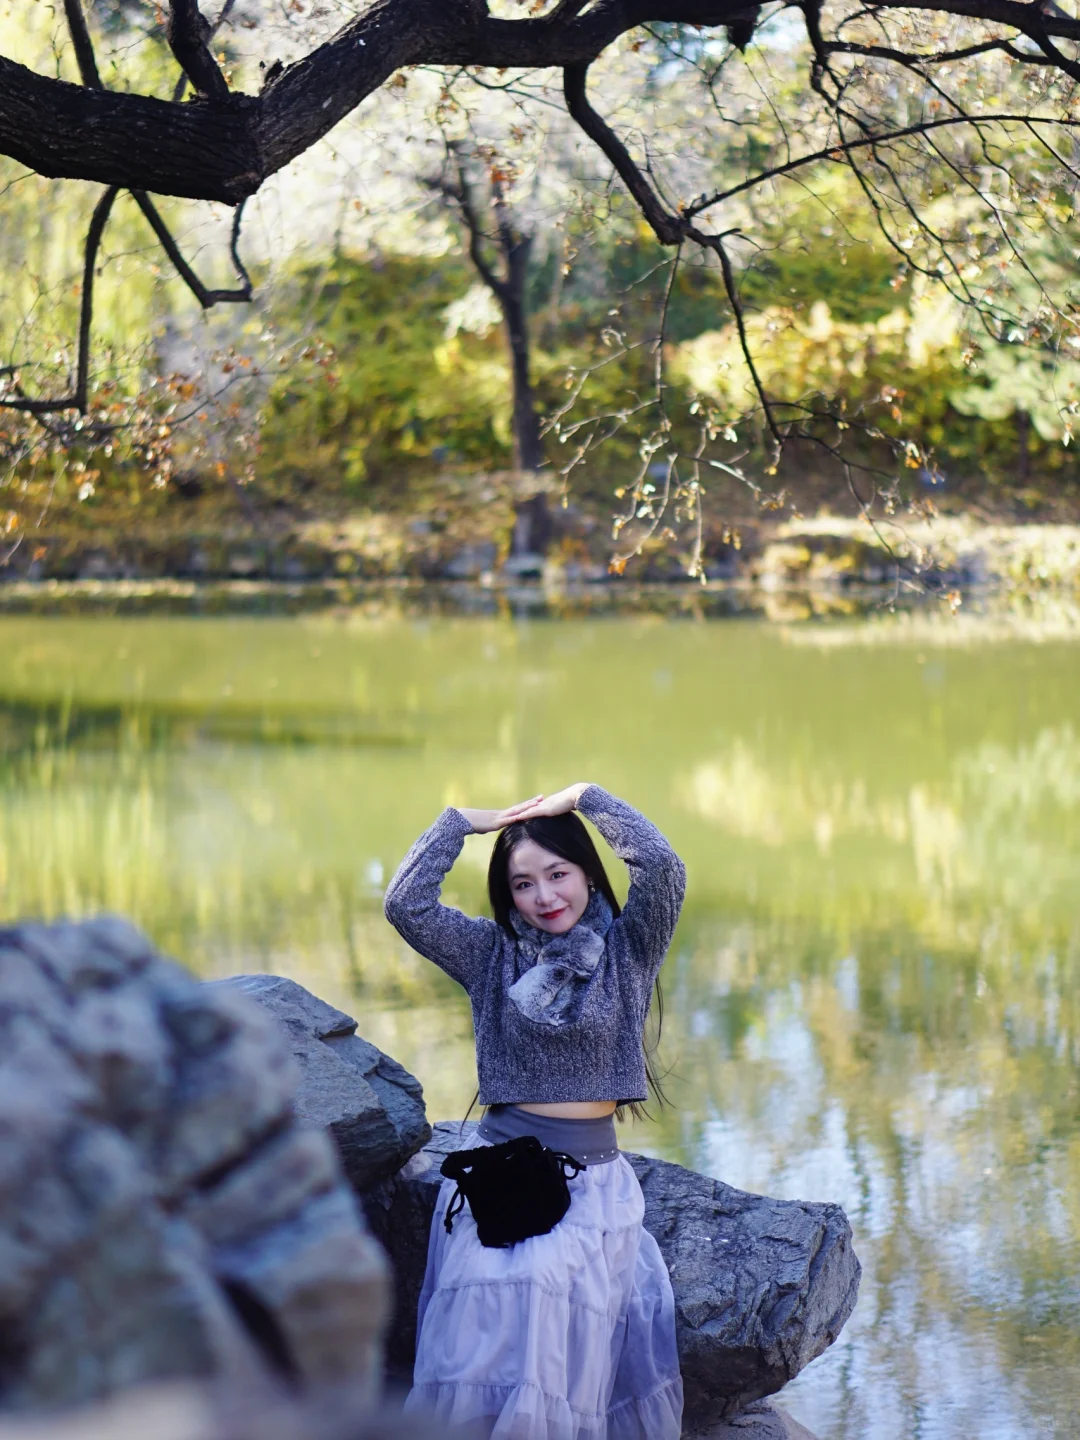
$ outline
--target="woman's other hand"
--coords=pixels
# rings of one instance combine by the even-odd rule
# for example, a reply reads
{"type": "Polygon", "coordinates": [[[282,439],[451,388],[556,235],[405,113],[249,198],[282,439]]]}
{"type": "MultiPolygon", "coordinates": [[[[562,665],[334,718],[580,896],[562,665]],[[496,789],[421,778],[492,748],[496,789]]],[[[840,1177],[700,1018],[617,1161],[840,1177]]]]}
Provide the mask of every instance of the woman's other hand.
{"type": "Polygon", "coordinates": [[[518,803],[504,809],[478,809],[462,807],[456,807],[461,815],[466,819],[475,833],[482,834],[500,830],[520,819],[534,806],[545,798],[539,795],[518,803]]]}
{"type": "Polygon", "coordinates": [[[588,782],[581,782],[547,796],[541,794],[501,810],[474,809],[456,806],[475,832],[482,834],[502,829],[518,821],[543,816],[553,816],[570,812],[575,809],[581,794],[588,786],[588,782]]]}
{"type": "Polygon", "coordinates": [[[547,796],[540,795],[515,807],[515,818],[520,820],[544,816],[555,816],[571,812],[576,808],[581,795],[589,786],[589,782],[580,782],[547,796]]]}

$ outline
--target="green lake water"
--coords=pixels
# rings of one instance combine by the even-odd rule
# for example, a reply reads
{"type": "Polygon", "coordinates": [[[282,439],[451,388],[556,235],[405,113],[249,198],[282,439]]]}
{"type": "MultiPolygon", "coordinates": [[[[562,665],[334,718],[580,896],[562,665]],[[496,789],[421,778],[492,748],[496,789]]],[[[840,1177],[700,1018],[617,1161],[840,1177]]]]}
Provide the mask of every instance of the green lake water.
{"type": "MultiPolygon", "coordinates": [[[[495,805],[581,779],[598,781],[643,809],[670,837],[689,866],[689,897],[663,977],[667,1001],[661,1052],[672,1106],[652,1123],[626,1129],[623,1144],[678,1160],[749,1190],[843,1204],[865,1269],[860,1304],[838,1343],[784,1392],[781,1403],[825,1440],[1006,1440],[1038,1434],[1075,1435],[1080,1351],[1080,643],[1015,638],[971,624],[859,621],[773,625],[758,620],[458,618],[343,609],[289,617],[0,617],[0,894],[8,917],[115,910],[133,917],[161,946],[206,976],[261,969],[290,975],[357,1016],[362,1031],[422,1078],[434,1120],[463,1115],[475,1084],[468,1008],[453,984],[403,947],[381,916],[381,889],[412,839],[447,804],[495,805]]],[[[474,838],[447,885],[451,900],[481,910],[487,844],[474,838]]]]}

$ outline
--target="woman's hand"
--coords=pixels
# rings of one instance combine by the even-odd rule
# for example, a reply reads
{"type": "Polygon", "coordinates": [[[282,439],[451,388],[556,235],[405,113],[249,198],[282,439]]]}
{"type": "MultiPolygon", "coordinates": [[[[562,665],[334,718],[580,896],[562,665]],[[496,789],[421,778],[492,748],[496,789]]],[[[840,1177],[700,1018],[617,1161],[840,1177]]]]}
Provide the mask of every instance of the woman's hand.
{"type": "Polygon", "coordinates": [[[488,833],[502,829],[518,821],[543,816],[554,816],[574,810],[582,792],[588,787],[589,782],[581,782],[548,796],[541,794],[501,810],[468,809],[463,807],[456,807],[470,825],[475,833],[488,833]]]}
{"type": "Polygon", "coordinates": [[[540,795],[515,807],[517,820],[546,816],[555,816],[571,812],[576,808],[581,795],[589,786],[589,782],[580,782],[547,796],[540,795]]]}
{"type": "Polygon", "coordinates": [[[505,809],[497,810],[456,807],[461,815],[468,821],[474,833],[483,834],[502,829],[522,818],[529,809],[544,798],[541,794],[529,800],[519,802],[505,809]]]}

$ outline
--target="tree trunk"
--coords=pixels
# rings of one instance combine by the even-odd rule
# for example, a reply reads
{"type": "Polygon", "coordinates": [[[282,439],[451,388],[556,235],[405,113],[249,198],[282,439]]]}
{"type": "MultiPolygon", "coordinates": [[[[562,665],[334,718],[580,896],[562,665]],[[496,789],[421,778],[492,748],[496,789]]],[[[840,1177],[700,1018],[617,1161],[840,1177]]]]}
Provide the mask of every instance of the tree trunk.
{"type": "Polygon", "coordinates": [[[1030,417],[1027,412],[1019,409],[1015,412],[1015,418],[1017,437],[1017,467],[1016,476],[1018,484],[1027,485],[1030,475],[1030,417]]]}
{"type": "Polygon", "coordinates": [[[542,467],[544,458],[539,423],[530,376],[530,352],[526,292],[527,268],[533,238],[515,235],[506,252],[506,279],[499,297],[511,356],[513,395],[513,453],[515,470],[535,472],[542,467]]]}

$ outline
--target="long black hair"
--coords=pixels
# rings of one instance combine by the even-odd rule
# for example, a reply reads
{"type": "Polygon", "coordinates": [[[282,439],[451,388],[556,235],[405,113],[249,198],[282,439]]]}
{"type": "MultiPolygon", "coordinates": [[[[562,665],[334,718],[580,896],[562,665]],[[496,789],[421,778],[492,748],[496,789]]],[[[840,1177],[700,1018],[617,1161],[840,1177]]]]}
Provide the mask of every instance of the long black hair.
{"type": "MultiPolygon", "coordinates": [[[[531,840],[542,848],[580,867],[584,872],[591,888],[602,894],[610,906],[613,916],[619,917],[621,908],[594,842],[584,823],[576,813],[570,812],[554,816],[542,816],[515,822],[499,832],[492,850],[488,871],[488,893],[494,919],[512,937],[516,938],[510,918],[515,908],[509,877],[509,865],[513,851],[526,840],[531,840]]],[[[656,1018],[655,1038],[644,1046],[646,1075],[649,1088],[661,1109],[666,1103],[666,1098],[653,1062],[660,1039],[663,1020],[663,997],[659,979],[655,984],[656,1018]]],[[[626,1102],[635,1119],[648,1114],[639,1102],[626,1102]]]]}

